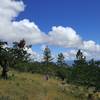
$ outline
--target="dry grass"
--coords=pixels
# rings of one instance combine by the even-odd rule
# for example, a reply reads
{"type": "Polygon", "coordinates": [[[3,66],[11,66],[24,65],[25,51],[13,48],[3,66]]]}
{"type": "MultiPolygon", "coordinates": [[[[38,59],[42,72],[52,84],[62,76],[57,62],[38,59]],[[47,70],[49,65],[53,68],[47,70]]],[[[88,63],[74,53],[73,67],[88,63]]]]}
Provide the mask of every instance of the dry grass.
{"type": "Polygon", "coordinates": [[[83,99],[79,97],[81,95],[77,94],[78,93],[77,88],[75,91],[75,88],[69,88],[72,86],[64,86],[59,83],[62,83],[58,80],[52,78],[51,77],[48,81],[44,80],[43,75],[35,74],[26,73],[22,73],[14,71],[12,71],[8,74],[11,76],[12,76],[13,72],[14,73],[14,77],[11,77],[12,78],[8,80],[2,80],[1,78],[0,83],[0,100],[85,100],[85,98],[83,99]],[[76,92],[76,96],[75,94],[76,92]]]}

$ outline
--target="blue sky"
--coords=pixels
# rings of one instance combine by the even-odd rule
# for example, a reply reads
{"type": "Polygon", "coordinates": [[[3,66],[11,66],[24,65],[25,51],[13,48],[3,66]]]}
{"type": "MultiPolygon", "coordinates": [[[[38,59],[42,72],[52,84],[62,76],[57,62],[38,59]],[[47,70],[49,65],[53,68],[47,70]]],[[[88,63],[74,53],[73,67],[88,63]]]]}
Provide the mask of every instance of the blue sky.
{"type": "Polygon", "coordinates": [[[0,22],[1,20],[0,27],[0,39],[7,41],[8,43],[12,43],[14,41],[19,41],[24,38],[28,44],[32,44],[33,45],[32,49],[28,50],[27,51],[34,55],[38,58],[40,58],[43,51],[41,50],[46,46],[44,45],[49,45],[49,46],[52,51],[52,55],[56,57],[58,53],[62,52],[67,60],[70,60],[75,59],[75,55],[78,49],[81,49],[86,57],[89,59],[93,58],[98,59],[100,60],[100,55],[99,57],[100,51],[100,39],[99,41],[100,34],[100,0],[3,0],[0,4],[0,22]],[[5,31],[5,27],[6,25],[6,29],[5,31]]]}
{"type": "Polygon", "coordinates": [[[19,15],[18,19],[28,18],[29,19],[37,24],[41,30],[47,33],[50,31],[52,26],[57,26],[61,25],[66,27],[67,26],[72,27],[80,34],[82,38],[86,40],[91,39],[97,42],[98,43],[100,43],[99,39],[100,35],[100,0],[24,0],[26,7],[25,11],[19,15]]]}
{"type": "MultiPolygon", "coordinates": [[[[99,44],[100,44],[100,39],[99,41],[100,33],[100,0],[24,0],[24,2],[26,6],[26,10],[22,13],[19,15],[18,20],[20,20],[24,18],[26,18],[30,19],[30,20],[35,22],[41,30],[47,34],[51,29],[52,26],[58,26],[71,27],[75,29],[78,34],[83,38],[81,39],[88,40],[92,40],[99,44]]],[[[52,46],[49,47],[53,50],[53,54],[57,54],[59,52],[64,52],[70,49],[66,48],[68,49],[62,47],[52,46]]],[[[33,46],[33,50],[37,51],[38,53],[40,50],[40,45],[36,45],[38,46],[33,46]]]]}

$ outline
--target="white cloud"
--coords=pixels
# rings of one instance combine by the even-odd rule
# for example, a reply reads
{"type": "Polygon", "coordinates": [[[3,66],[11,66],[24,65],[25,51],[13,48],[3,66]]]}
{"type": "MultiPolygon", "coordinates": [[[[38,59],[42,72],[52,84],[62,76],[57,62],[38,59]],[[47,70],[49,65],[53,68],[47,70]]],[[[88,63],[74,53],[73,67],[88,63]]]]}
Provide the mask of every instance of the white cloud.
{"type": "Polygon", "coordinates": [[[41,55],[35,51],[32,50],[32,48],[27,48],[27,47],[23,50],[26,50],[29,55],[30,53],[30,58],[35,61],[41,61],[41,55]]]}
{"type": "Polygon", "coordinates": [[[44,51],[47,46],[48,45],[45,44],[41,45],[41,50],[44,51]]]}
{"type": "Polygon", "coordinates": [[[74,60],[76,56],[76,52],[78,51],[74,50],[69,50],[71,51],[63,52],[63,53],[66,60],[74,60]]]}
{"type": "Polygon", "coordinates": [[[28,19],[24,19],[20,21],[14,21],[14,18],[18,16],[18,14],[22,11],[24,11],[25,6],[23,2],[22,1],[10,0],[2,0],[2,1],[0,0],[1,1],[0,4],[0,39],[4,40],[9,42],[18,41],[24,38],[25,39],[27,43],[34,44],[40,43],[44,42],[45,39],[44,39],[46,35],[42,32],[34,22],[30,22],[28,19]]]}
{"type": "Polygon", "coordinates": [[[78,35],[74,29],[70,27],[66,27],[58,26],[59,27],[54,26],[53,28],[52,26],[52,31],[50,31],[48,35],[49,37],[48,41],[49,43],[54,45],[54,44],[59,46],[68,47],[77,47],[81,45],[82,43],[81,37],[78,35]]]}
{"type": "MultiPolygon", "coordinates": [[[[86,59],[89,60],[94,58],[96,60],[100,60],[100,55],[99,57],[100,52],[92,52],[94,51],[91,52],[87,50],[81,50],[84,56],[86,56],[86,59]]],[[[72,49],[72,50],[64,52],[63,53],[65,57],[66,60],[75,60],[76,58],[76,54],[78,50],[74,49],[72,49]]]]}
{"type": "Polygon", "coordinates": [[[16,21],[17,22],[13,22],[13,27],[15,32],[16,38],[15,36],[15,40],[18,39],[19,40],[23,38],[30,44],[34,44],[41,43],[45,41],[45,39],[44,39],[46,36],[38,27],[34,22],[31,22],[27,19],[23,19],[25,20],[22,20],[18,22],[16,21]]]}
{"type": "MultiPolygon", "coordinates": [[[[51,31],[47,33],[49,34],[47,35],[39,29],[39,28],[34,22],[30,22],[29,19],[25,19],[18,21],[15,20],[19,13],[25,10],[25,6],[23,2],[24,1],[10,0],[0,0],[0,39],[4,40],[8,42],[18,41],[24,38],[28,44],[33,44],[44,43],[54,45],[60,46],[66,48],[72,48],[72,50],[64,53],[66,57],[66,59],[74,59],[75,57],[76,50],[74,50],[74,48],[78,49],[82,49],[83,50],[85,55],[89,58],[93,58],[100,59],[99,55],[100,53],[100,45],[95,43],[94,41],[90,40],[87,41],[83,40],[82,39],[73,28],[69,27],[57,26],[53,26],[51,31]]],[[[38,55],[38,58],[40,58],[39,54],[31,50],[28,50],[32,53],[30,54],[38,55]]],[[[43,49],[45,48],[45,44],[42,48],[43,49]]]]}
{"type": "Polygon", "coordinates": [[[100,45],[98,44],[96,44],[96,42],[92,40],[90,40],[86,41],[81,38],[73,28],[69,27],[57,26],[59,27],[54,26],[53,28],[52,26],[52,31],[49,32],[48,35],[49,36],[48,43],[52,45],[56,45],[66,48],[70,48],[72,49],[68,52],[64,52],[64,56],[65,55],[67,60],[71,59],[71,60],[75,59],[75,55],[77,51],[75,50],[81,49],[86,57],[88,58],[86,59],[93,59],[91,58],[100,59],[99,55],[100,53],[100,45]]]}
{"type": "Polygon", "coordinates": [[[83,44],[83,49],[88,51],[95,52],[100,52],[100,45],[95,43],[94,41],[90,40],[88,41],[84,41],[83,44]]]}
{"type": "Polygon", "coordinates": [[[30,56],[31,59],[35,59],[33,58],[38,54],[30,48],[25,47],[27,48],[23,49],[26,50],[28,54],[32,54],[30,56]]]}
{"type": "Polygon", "coordinates": [[[20,13],[18,12],[24,11],[24,7],[25,7],[24,3],[22,1],[10,0],[0,0],[0,20],[3,21],[1,20],[5,21],[3,20],[8,21],[10,21],[20,13]]]}

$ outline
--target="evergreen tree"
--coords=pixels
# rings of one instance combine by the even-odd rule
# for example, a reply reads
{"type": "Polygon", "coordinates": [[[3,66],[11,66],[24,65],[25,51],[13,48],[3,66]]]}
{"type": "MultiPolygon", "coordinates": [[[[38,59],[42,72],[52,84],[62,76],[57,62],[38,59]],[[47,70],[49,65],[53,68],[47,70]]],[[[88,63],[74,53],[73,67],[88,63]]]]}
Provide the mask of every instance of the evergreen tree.
{"type": "Polygon", "coordinates": [[[16,64],[23,62],[26,62],[30,60],[29,58],[30,54],[29,55],[25,49],[24,49],[26,46],[26,42],[23,38],[22,40],[19,41],[21,42],[13,42],[13,48],[9,48],[9,54],[10,56],[11,54],[10,59],[12,62],[10,62],[10,64],[13,68],[16,64]]]}
{"type": "Polygon", "coordinates": [[[45,49],[44,48],[43,59],[46,64],[47,64],[53,60],[52,58],[50,49],[49,49],[47,45],[45,49]]]}
{"type": "Polygon", "coordinates": [[[78,66],[82,65],[87,64],[86,59],[86,58],[83,54],[80,49],[79,49],[76,54],[76,60],[74,60],[74,64],[72,65],[77,66],[78,66]]]}
{"type": "Polygon", "coordinates": [[[63,66],[65,62],[64,59],[65,58],[63,54],[64,53],[59,53],[58,56],[57,60],[57,64],[60,66],[63,66]]]}
{"type": "Polygon", "coordinates": [[[7,46],[7,42],[1,41],[0,42],[0,64],[2,68],[2,78],[7,79],[8,75],[7,76],[8,68],[8,52],[6,48],[4,48],[5,43],[7,46]]]}
{"type": "Polygon", "coordinates": [[[78,52],[76,54],[76,60],[74,60],[74,62],[71,75],[71,80],[76,83],[80,84],[84,84],[86,77],[85,71],[86,72],[87,71],[87,67],[88,65],[86,61],[86,58],[81,51],[82,50],[78,50],[78,52]]]}
{"type": "Polygon", "coordinates": [[[91,59],[88,63],[88,65],[95,66],[96,66],[96,64],[94,60],[95,59],[91,59]]]}
{"type": "Polygon", "coordinates": [[[95,59],[91,59],[87,64],[86,60],[86,56],[85,58],[83,54],[79,49],[76,55],[76,60],[74,62],[74,67],[72,69],[72,73],[71,71],[70,78],[71,80],[74,84],[85,85],[89,87],[93,86],[97,89],[95,90],[100,90],[100,83],[99,85],[100,81],[100,76],[99,78],[100,74],[100,67],[98,67],[94,60],[95,59]]]}
{"type": "Polygon", "coordinates": [[[15,48],[23,49],[25,47],[26,43],[27,42],[23,39],[21,40],[19,41],[21,42],[13,42],[14,45],[12,46],[15,48]]]}
{"type": "Polygon", "coordinates": [[[80,49],[79,49],[76,55],[76,59],[79,60],[85,60],[86,58],[83,54],[80,49]]]}

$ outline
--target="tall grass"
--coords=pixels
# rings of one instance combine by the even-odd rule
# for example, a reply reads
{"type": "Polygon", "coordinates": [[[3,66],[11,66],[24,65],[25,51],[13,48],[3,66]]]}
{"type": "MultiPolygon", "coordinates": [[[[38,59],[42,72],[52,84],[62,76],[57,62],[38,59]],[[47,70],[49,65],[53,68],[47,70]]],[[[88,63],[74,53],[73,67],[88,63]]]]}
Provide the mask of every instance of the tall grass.
{"type": "Polygon", "coordinates": [[[0,79],[0,100],[86,100],[86,93],[88,93],[88,92],[85,87],[75,87],[74,85],[70,85],[68,84],[62,85],[60,80],[50,77],[48,81],[43,78],[45,76],[38,74],[25,73],[14,71],[10,71],[9,73],[9,77],[10,76],[8,80],[4,80],[0,79]]]}

